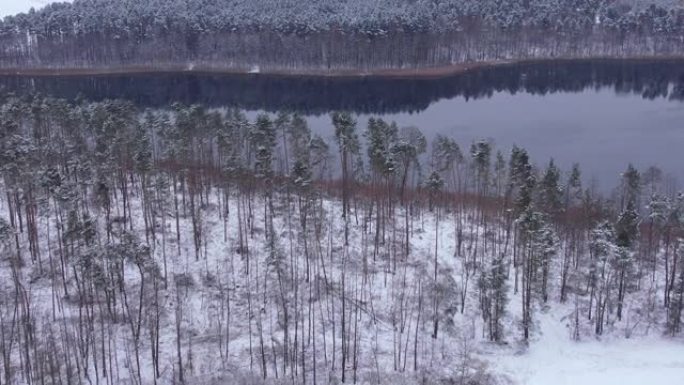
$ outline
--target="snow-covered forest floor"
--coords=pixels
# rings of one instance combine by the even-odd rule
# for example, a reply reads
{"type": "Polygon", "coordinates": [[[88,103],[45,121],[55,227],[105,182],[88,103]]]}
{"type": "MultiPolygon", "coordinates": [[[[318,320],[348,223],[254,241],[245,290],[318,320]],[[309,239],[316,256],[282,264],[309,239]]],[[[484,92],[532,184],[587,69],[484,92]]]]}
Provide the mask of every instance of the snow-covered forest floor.
{"type": "Polygon", "coordinates": [[[525,353],[517,354],[507,351],[488,352],[483,355],[491,364],[491,370],[505,376],[515,384],[536,385],[545,385],[549,384],[568,385],[580,384],[585,385],[619,384],[628,385],[659,384],[669,384],[684,377],[684,343],[680,340],[665,339],[657,330],[648,335],[638,335],[627,339],[619,333],[600,340],[590,336],[585,337],[580,341],[572,341],[566,313],[572,312],[561,305],[553,304],[547,313],[539,315],[539,335],[525,353]]]}
{"type": "Polygon", "coordinates": [[[355,120],[348,112],[331,113],[335,144],[313,135],[300,115],[259,115],[253,123],[237,109],[222,113],[176,104],[168,111],[141,111],[121,100],[71,105],[61,100],[8,98],[0,109],[0,173],[0,384],[82,385],[145,384],[437,384],[472,385],[578,383],[586,385],[646,380],[652,385],[670,384],[684,373],[682,330],[684,271],[682,240],[684,232],[684,195],[671,190],[655,167],[642,172],[629,165],[610,199],[583,185],[578,164],[564,177],[552,160],[544,170],[535,167],[524,149],[513,146],[508,160],[487,141],[473,142],[465,155],[453,139],[437,135],[430,146],[418,127],[403,127],[370,117],[362,145],[355,120]],[[339,151],[342,180],[332,177],[332,145],[339,151]]]}
{"type": "MultiPolygon", "coordinates": [[[[648,303],[662,298],[662,288],[653,287],[628,296],[627,315],[620,323],[612,318],[602,338],[593,337],[590,320],[580,319],[581,334],[578,342],[573,339],[575,303],[558,304],[559,265],[551,267],[549,303],[534,302],[532,337],[528,347],[521,340],[520,294],[515,293],[513,282],[514,270],[507,255],[508,294],[502,343],[489,342],[478,301],[477,273],[473,272],[465,289],[463,257],[456,252],[456,213],[441,212],[438,217],[425,209],[409,217],[410,251],[407,261],[394,261],[405,221],[403,210],[395,209],[391,234],[373,259],[373,220],[361,209],[370,202],[358,201],[357,214],[350,218],[349,245],[345,246],[341,202],[336,198],[322,198],[316,202],[318,232],[310,234],[305,253],[296,199],[278,193],[274,198],[275,214],[272,227],[266,219],[263,194],[230,196],[226,218],[221,213],[226,201],[213,189],[200,210],[203,243],[196,259],[191,218],[184,215],[180,221],[180,250],[175,242],[174,223],[169,219],[151,244],[153,261],[162,277],[168,275],[168,289],[159,288],[160,376],[156,383],[176,383],[178,338],[187,383],[260,383],[265,370],[268,383],[311,383],[315,374],[317,383],[340,383],[342,355],[346,355],[345,382],[381,384],[409,383],[526,384],[668,384],[684,375],[684,341],[663,336],[664,312],[648,303]],[[439,337],[433,339],[434,299],[438,300],[439,337]],[[244,241],[249,251],[238,253],[240,230],[250,220],[244,241]],[[289,334],[286,338],[283,301],[289,310],[289,334]],[[435,249],[437,253],[438,284],[435,290],[433,275],[435,249]],[[285,350],[295,357],[292,363],[284,363],[285,350]],[[292,347],[293,339],[304,345],[292,347]],[[461,314],[461,298],[466,300],[461,314]]],[[[34,317],[42,322],[38,331],[72,330],[76,339],[80,312],[73,292],[66,298],[58,280],[52,280],[44,259],[42,274],[37,263],[20,268],[20,278],[34,317]]],[[[95,339],[103,332],[113,356],[108,379],[99,377],[100,383],[136,383],[135,342],[124,319],[105,325],[94,323],[95,339]]],[[[131,325],[135,324],[141,275],[133,263],[125,268],[125,285],[129,291],[131,325]]],[[[468,210],[463,225],[473,237],[464,249],[501,250],[502,245],[490,242],[485,248],[482,228],[473,225],[474,210],[468,210]]],[[[139,338],[142,383],[155,383],[149,336],[139,338]]],[[[154,334],[152,310],[155,305],[149,282],[144,290],[142,334],[154,334]]],[[[140,199],[132,200],[133,233],[141,242],[145,237],[140,199]]],[[[42,258],[56,258],[57,241],[54,234],[40,234],[42,258]]],[[[6,259],[3,263],[3,302],[11,294],[12,272],[6,259]]],[[[99,375],[96,368],[79,369],[93,384],[99,375]]],[[[96,245],[105,243],[105,230],[98,218],[96,245]]],[[[49,216],[40,221],[53,227],[56,222],[49,216]]],[[[19,368],[22,357],[16,355],[12,365],[19,368]]],[[[74,291],[79,283],[71,279],[67,284],[74,291]]],[[[586,298],[577,298],[578,307],[586,306],[586,298]]],[[[50,347],[68,352],[69,346],[50,347]]],[[[8,209],[3,201],[3,216],[8,209]]]]}

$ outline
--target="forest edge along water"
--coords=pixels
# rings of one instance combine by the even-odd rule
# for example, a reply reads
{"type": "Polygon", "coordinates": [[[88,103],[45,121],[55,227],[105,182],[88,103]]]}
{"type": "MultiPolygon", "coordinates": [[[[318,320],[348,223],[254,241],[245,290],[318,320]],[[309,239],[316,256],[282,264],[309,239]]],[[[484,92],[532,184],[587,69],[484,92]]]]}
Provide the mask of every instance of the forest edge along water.
{"type": "MultiPolygon", "coordinates": [[[[353,77],[375,76],[380,77],[444,77],[465,72],[472,69],[528,62],[519,60],[499,60],[497,61],[460,63],[431,67],[401,68],[379,68],[363,70],[345,69],[328,70],[314,69],[267,69],[263,70],[257,66],[250,68],[227,68],[206,66],[190,64],[182,65],[140,66],[127,66],[80,68],[0,68],[0,75],[57,76],[99,75],[120,74],[182,73],[209,74],[259,74],[289,76],[353,77]]],[[[636,60],[653,60],[653,58],[645,58],[636,60]]],[[[540,62],[549,60],[534,60],[540,62]]]]}
{"type": "Polygon", "coordinates": [[[218,73],[191,71],[168,71],[119,73],[81,74],[74,72],[23,74],[0,74],[0,91],[19,94],[39,93],[72,100],[78,97],[94,100],[124,98],[144,107],[162,106],[175,102],[190,104],[199,103],[209,106],[226,106],[270,111],[287,110],[311,114],[323,114],[333,110],[370,113],[414,112],[423,110],[435,101],[461,96],[467,99],[486,97],[497,91],[543,94],[557,92],[576,92],[587,88],[612,87],[619,91],[640,94],[645,98],[666,97],[677,100],[684,98],[684,59],[654,60],[628,60],[603,59],[599,60],[565,60],[500,63],[495,65],[473,67],[447,76],[345,76],[335,77],[308,75],[218,73]]]}
{"type": "Polygon", "coordinates": [[[229,75],[250,75],[310,77],[354,78],[358,77],[399,78],[444,78],[465,73],[470,71],[505,66],[522,66],[552,64],[563,64],[597,62],[630,63],[676,62],[684,63],[684,56],[675,55],[669,56],[654,56],[645,55],[625,58],[619,58],[598,56],[581,58],[564,58],[560,57],[545,59],[503,59],[484,61],[478,61],[456,62],[451,64],[431,66],[409,66],[401,68],[386,67],[359,69],[321,69],[313,68],[291,69],[263,68],[257,65],[250,67],[229,67],[198,65],[191,63],[176,65],[135,65],[95,66],[82,68],[74,67],[55,68],[49,67],[0,67],[0,76],[87,76],[165,74],[229,75]]]}
{"type": "MultiPolygon", "coordinates": [[[[677,172],[679,163],[674,146],[684,141],[679,122],[684,121],[681,102],[684,98],[684,60],[565,60],[520,62],[478,67],[456,74],[440,77],[338,76],[307,76],[276,74],[235,74],[179,72],[52,76],[46,75],[0,75],[0,93],[21,95],[40,94],[68,100],[100,101],[110,99],[126,99],[142,109],[166,109],[176,102],[188,105],[199,104],[209,108],[235,108],[255,112],[296,112],[306,116],[313,130],[325,137],[332,135],[329,114],[333,111],[348,111],[356,114],[361,126],[370,116],[380,116],[401,126],[417,126],[430,137],[440,134],[451,136],[463,143],[489,138],[504,152],[514,145],[525,146],[540,162],[553,156],[566,170],[574,162],[580,161],[589,178],[596,177],[604,188],[611,187],[626,164],[631,161],[643,168],[656,164],[668,172],[677,172]]],[[[683,181],[684,174],[675,177],[683,181]]]]}

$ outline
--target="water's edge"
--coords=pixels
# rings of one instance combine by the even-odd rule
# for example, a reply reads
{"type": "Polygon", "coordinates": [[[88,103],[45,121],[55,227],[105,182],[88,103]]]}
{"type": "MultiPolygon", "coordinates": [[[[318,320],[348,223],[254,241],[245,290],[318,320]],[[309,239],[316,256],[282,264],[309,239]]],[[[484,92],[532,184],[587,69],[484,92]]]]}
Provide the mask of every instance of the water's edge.
{"type": "Polygon", "coordinates": [[[594,56],[571,58],[561,58],[515,59],[457,63],[445,66],[401,68],[347,69],[336,69],[332,70],[311,68],[295,69],[277,69],[269,68],[263,69],[257,66],[251,68],[224,66],[206,66],[189,63],[151,66],[146,65],[136,66],[122,66],[64,67],[54,68],[50,67],[0,68],[0,76],[28,76],[37,77],[129,75],[162,74],[179,74],[183,73],[200,75],[205,74],[222,75],[263,75],[283,77],[359,78],[411,78],[438,79],[466,73],[472,70],[513,65],[524,65],[554,63],[578,63],[599,61],[609,63],[645,62],[656,61],[660,62],[673,61],[684,61],[684,55],[680,56],[672,55],[665,56],[657,55],[621,57],[594,56]]]}

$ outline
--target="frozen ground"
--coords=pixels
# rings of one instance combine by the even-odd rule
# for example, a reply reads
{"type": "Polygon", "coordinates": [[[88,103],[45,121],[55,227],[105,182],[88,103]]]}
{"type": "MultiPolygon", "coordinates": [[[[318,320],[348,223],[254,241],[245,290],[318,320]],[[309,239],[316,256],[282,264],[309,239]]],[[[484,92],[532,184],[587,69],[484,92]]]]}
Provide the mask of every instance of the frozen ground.
{"type": "Polygon", "coordinates": [[[570,330],[562,316],[551,312],[545,314],[538,314],[538,320],[542,335],[532,344],[527,352],[519,354],[498,354],[491,358],[490,362],[495,371],[510,378],[515,384],[530,385],[671,385],[684,383],[684,343],[654,335],[627,339],[618,337],[603,341],[592,339],[575,342],[570,337],[570,330]]]}
{"type": "MultiPolygon", "coordinates": [[[[274,227],[278,233],[275,248],[283,253],[286,270],[301,297],[287,295],[293,313],[297,308],[310,324],[299,326],[299,334],[310,327],[313,344],[303,353],[309,367],[317,365],[320,385],[338,384],[340,369],[331,370],[326,359],[339,351],[340,333],[331,327],[340,324],[341,297],[360,302],[358,326],[359,384],[397,385],[401,384],[560,385],[684,385],[684,340],[662,336],[662,311],[650,311],[647,304],[656,303],[662,294],[658,287],[629,295],[623,320],[618,323],[612,315],[601,341],[592,336],[591,321],[580,319],[581,341],[572,340],[574,303],[558,304],[557,288],[553,286],[548,304],[534,306],[532,340],[528,349],[520,346],[520,293],[516,293],[509,277],[509,302],[506,308],[504,345],[493,345],[483,334],[484,328],[478,308],[476,277],[471,277],[464,314],[455,311],[441,321],[439,341],[431,338],[432,327],[430,293],[436,233],[438,237],[437,260],[445,296],[439,306],[457,309],[463,271],[461,258],[456,257],[454,218],[445,214],[437,224],[432,213],[414,219],[409,262],[399,264],[396,275],[391,273],[389,241],[376,261],[368,257],[369,277],[363,281],[363,255],[370,256],[371,244],[360,223],[351,222],[349,247],[344,251],[340,202],[333,200],[321,201],[321,218],[328,227],[320,237],[310,235],[312,243],[311,274],[316,279],[303,280],[306,264],[293,218],[298,218],[295,205],[289,208],[280,201],[274,227]],[[404,331],[391,325],[403,306],[407,326],[404,331]],[[417,294],[424,290],[422,307],[417,309],[417,294]],[[479,382],[461,382],[464,373],[470,375],[479,382]],[[414,353],[418,356],[419,371],[413,371],[414,353]],[[626,330],[631,331],[631,338],[625,338],[626,330]],[[333,349],[331,341],[339,341],[333,349]]],[[[206,240],[201,258],[195,259],[190,217],[181,218],[181,252],[176,252],[175,233],[170,229],[166,243],[157,244],[153,254],[161,266],[165,249],[171,278],[185,277],[188,284],[177,284],[179,292],[161,290],[160,349],[160,385],[174,383],[176,338],[175,309],[181,309],[180,335],[189,384],[279,384],[271,379],[260,381],[259,325],[272,352],[285,343],[277,292],[264,237],[263,208],[260,199],[253,199],[254,233],[248,239],[250,246],[249,258],[236,254],[239,199],[230,198],[230,214],[224,223],[215,194],[211,194],[201,219],[206,240]],[[251,276],[244,274],[246,266],[253,272],[251,276]]],[[[135,384],[133,366],[129,361],[133,345],[127,326],[115,325],[107,329],[115,353],[123,362],[115,368],[116,384],[135,384]]],[[[50,318],[52,289],[58,291],[45,279],[28,282],[35,313],[50,318]]],[[[142,384],[154,384],[152,364],[148,354],[141,355],[142,384]]],[[[137,292],[139,272],[129,265],[124,273],[130,292],[137,292]]],[[[59,315],[73,319],[78,309],[66,303],[59,315]]],[[[136,229],[143,229],[142,216],[134,216],[136,229]]],[[[150,345],[143,338],[140,348],[147,354],[150,345]]],[[[484,232],[476,226],[465,226],[476,234],[484,232]]],[[[133,200],[133,210],[140,212],[139,200],[133,200]]],[[[400,220],[396,233],[403,234],[400,220]]]]}

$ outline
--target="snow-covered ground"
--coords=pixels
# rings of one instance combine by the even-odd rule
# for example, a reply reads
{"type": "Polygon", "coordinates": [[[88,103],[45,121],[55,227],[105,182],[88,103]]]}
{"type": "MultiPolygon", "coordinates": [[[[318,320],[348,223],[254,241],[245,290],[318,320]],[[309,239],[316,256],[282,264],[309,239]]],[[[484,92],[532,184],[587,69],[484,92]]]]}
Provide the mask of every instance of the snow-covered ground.
{"type": "Polygon", "coordinates": [[[633,337],[629,339],[617,337],[601,341],[592,338],[573,342],[567,320],[562,315],[562,306],[554,306],[550,312],[537,314],[541,334],[526,352],[518,354],[494,354],[489,359],[494,371],[506,376],[516,384],[525,385],[667,385],[684,383],[684,342],[654,335],[633,337]]]}
{"type": "MultiPolygon", "coordinates": [[[[407,263],[400,262],[395,274],[391,273],[391,241],[382,250],[376,261],[370,255],[372,242],[362,230],[363,217],[350,223],[350,240],[348,250],[343,244],[343,225],[340,201],[326,198],[321,203],[324,228],[320,239],[312,238],[316,257],[310,260],[312,279],[308,283],[303,280],[306,263],[293,218],[298,218],[296,206],[284,204],[280,195],[274,227],[277,234],[276,247],[284,254],[285,274],[293,279],[289,282],[299,291],[285,295],[290,304],[306,304],[302,308],[307,324],[302,323],[300,333],[311,330],[310,338],[319,344],[307,346],[304,357],[319,368],[319,384],[339,383],[340,368],[330,370],[328,362],[339,362],[340,333],[332,328],[340,322],[341,297],[359,305],[358,320],[359,383],[384,385],[451,382],[459,385],[464,367],[466,371],[488,373],[481,381],[467,384],[500,385],[678,385],[684,378],[684,341],[662,336],[661,318],[653,317],[653,325],[626,317],[621,323],[612,320],[600,342],[590,330],[591,322],[581,321],[585,331],[578,342],[572,339],[574,304],[558,304],[556,292],[546,305],[538,305],[533,315],[534,328],[529,348],[520,343],[520,294],[515,293],[511,283],[505,319],[504,345],[493,345],[484,335],[484,326],[478,310],[477,278],[471,275],[464,314],[457,311],[462,279],[461,257],[457,257],[453,213],[443,213],[436,231],[434,215],[426,212],[419,218],[412,218],[411,254],[407,263]],[[430,290],[435,248],[435,234],[439,234],[437,252],[441,283],[448,294],[439,304],[444,314],[438,339],[432,339],[432,304],[430,290]],[[364,254],[371,273],[366,281],[363,274],[364,254]],[[418,358],[418,371],[413,371],[414,339],[418,358]],[[418,309],[418,292],[423,292],[422,313],[418,309]],[[403,314],[406,329],[397,327],[403,314]],[[625,330],[633,330],[631,337],[625,339],[625,330]],[[329,346],[332,340],[339,341],[336,347],[329,346]],[[306,312],[310,303],[314,312],[306,312]]],[[[250,376],[260,378],[259,328],[263,328],[270,351],[275,351],[285,344],[277,286],[264,238],[263,207],[259,197],[254,200],[254,232],[250,239],[249,259],[236,254],[238,199],[230,198],[230,214],[224,226],[214,194],[209,194],[210,201],[203,210],[201,222],[206,235],[203,256],[195,260],[190,218],[181,219],[181,251],[177,254],[171,219],[165,223],[170,233],[167,246],[155,245],[154,256],[160,266],[166,249],[170,276],[188,278],[177,298],[172,289],[160,291],[160,300],[164,311],[161,321],[161,374],[157,384],[172,384],[174,379],[176,333],[173,314],[179,298],[182,310],[182,341],[187,377],[195,384],[244,384],[250,376]],[[261,311],[248,310],[249,301],[261,311]],[[251,278],[244,274],[247,267],[251,268],[251,278]],[[225,308],[226,300],[230,302],[230,311],[225,308]]],[[[35,313],[49,317],[51,287],[45,279],[30,283],[35,313]]],[[[117,325],[109,332],[119,357],[130,357],[132,344],[127,326],[117,325]]],[[[133,364],[129,363],[115,370],[120,383],[134,383],[133,364]]],[[[146,354],[141,357],[143,384],[153,383],[152,364],[146,354]]],[[[132,293],[138,289],[139,272],[134,266],[128,266],[125,279],[132,293]]],[[[645,303],[644,298],[634,295],[625,314],[645,303]]],[[[76,313],[75,307],[66,306],[63,314],[66,318],[76,313]]],[[[141,216],[134,216],[137,232],[144,227],[141,216]]],[[[397,220],[397,234],[401,234],[402,220],[397,220]]],[[[140,202],[136,199],[132,209],[138,212],[140,202]]],[[[476,226],[467,226],[477,233],[483,232],[476,226]]],[[[296,326],[290,325],[291,336],[296,334],[296,326]]],[[[144,338],[141,349],[149,349],[144,338]]]]}
{"type": "MultiPolygon", "coordinates": [[[[457,373],[461,352],[461,335],[472,338],[468,348],[473,359],[481,362],[499,383],[515,385],[673,385],[684,379],[684,340],[662,336],[662,325],[643,325],[644,321],[614,320],[609,330],[600,340],[592,335],[590,320],[580,320],[583,328],[579,342],[572,339],[573,303],[561,304],[555,298],[533,312],[534,332],[529,347],[524,347],[520,341],[520,293],[515,295],[511,278],[506,320],[506,343],[502,346],[493,345],[478,333],[483,326],[478,315],[476,290],[470,288],[465,313],[453,315],[453,329],[444,329],[441,342],[433,346],[426,329],[420,348],[424,357],[431,355],[430,350],[436,349],[435,364],[428,364],[429,370],[449,377],[457,373]],[[629,338],[625,338],[627,328],[635,332],[629,338]]],[[[377,261],[373,268],[376,272],[371,280],[370,298],[377,323],[368,322],[360,340],[367,346],[362,362],[376,361],[387,376],[391,376],[393,336],[390,315],[396,305],[400,274],[393,276],[382,273],[384,262],[377,261]]],[[[451,218],[439,221],[439,248],[438,253],[440,269],[452,276],[454,285],[461,285],[461,269],[455,257],[454,226],[451,218]]],[[[430,270],[431,255],[434,249],[435,222],[431,214],[415,226],[422,228],[411,237],[412,253],[417,264],[423,263],[430,270]]],[[[360,280],[361,254],[369,252],[357,225],[351,225],[349,257],[357,262],[350,264],[352,280],[360,280]]],[[[220,220],[211,215],[206,220],[212,233],[210,249],[217,258],[209,258],[216,263],[216,270],[221,270],[220,255],[225,255],[229,250],[221,239],[220,220]]],[[[190,324],[207,324],[205,304],[200,301],[189,301],[195,308],[196,317],[190,324]]],[[[244,333],[233,341],[235,351],[242,351],[233,358],[239,361],[248,349],[248,342],[244,333]]],[[[326,199],[325,203],[328,219],[341,217],[339,201],[326,199]]],[[[333,247],[342,248],[342,220],[333,220],[331,232],[341,236],[332,238],[333,247]]],[[[199,277],[205,268],[205,262],[186,261],[193,275],[199,277]]],[[[635,310],[646,300],[635,293],[626,307],[635,310]]],[[[287,219],[280,217],[276,228],[283,229],[287,227],[287,219]]],[[[408,287],[415,285],[415,277],[408,273],[408,287]]],[[[336,267],[331,274],[339,279],[340,271],[336,267]]],[[[207,354],[211,355],[213,346],[207,345],[207,354]]],[[[476,287],[475,279],[471,278],[471,287],[476,287]]],[[[412,298],[407,306],[416,306],[412,298]]],[[[207,363],[206,370],[211,371],[212,364],[207,363]]],[[[393,384],[392,380],[388,380],[379,384],[393,384]]],[[[477,367],[473,360],[469,365],[473,368],[477,367]]],[[[247,370],[246,360],[241,369],[247,370]]],[[[410,372],[399,375],[411,377],[410,372]]]]}

